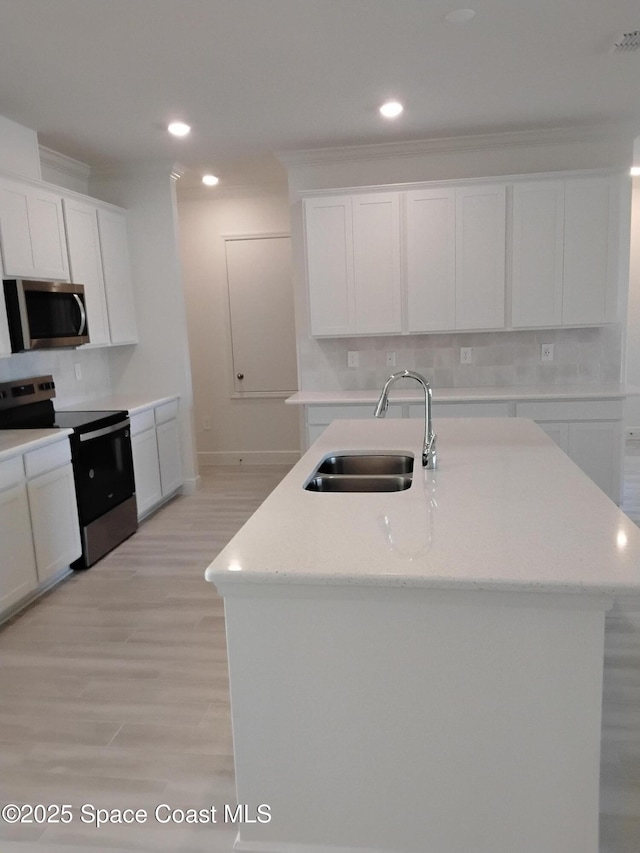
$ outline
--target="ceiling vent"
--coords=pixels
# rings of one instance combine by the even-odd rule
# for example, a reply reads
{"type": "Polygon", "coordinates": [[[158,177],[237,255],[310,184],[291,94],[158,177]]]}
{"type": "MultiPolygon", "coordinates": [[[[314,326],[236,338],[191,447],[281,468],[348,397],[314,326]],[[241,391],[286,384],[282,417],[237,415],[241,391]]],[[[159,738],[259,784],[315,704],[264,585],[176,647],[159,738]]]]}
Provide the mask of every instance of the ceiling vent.
{"type": "Polygon", "coordinates": [[[622,34],[615,42],[612,48],[612,52],[632,52],[640,49],[640,29],[622,34]]]}

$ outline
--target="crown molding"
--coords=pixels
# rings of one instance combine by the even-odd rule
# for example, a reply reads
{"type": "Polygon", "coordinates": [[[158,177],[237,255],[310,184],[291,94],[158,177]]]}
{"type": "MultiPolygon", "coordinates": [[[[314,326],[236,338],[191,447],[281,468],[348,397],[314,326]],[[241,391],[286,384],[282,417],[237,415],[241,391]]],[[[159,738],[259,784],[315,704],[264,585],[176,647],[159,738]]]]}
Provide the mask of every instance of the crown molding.
{"type": "Polygon", "coordinates": [[[79,180],[86,181],[89,179],[91,172],[91,167],[82,162],[67,156],[39,144],[39,155],[41,165],[50,168],[79,180]]]}
{"type": "Polygon", "coordinates": [[[595,125],[579,127],[565,127],[435,138],[410,141],[295,150],[276,152],[275,157],[286,167],[319,165],[358,160],[369,160],[385,158],[422,156],[438,153],[549,145],[561,143],[596,142],[631,142],[640,132],[640,124],[636,122],[607,125],[595,125]]]}

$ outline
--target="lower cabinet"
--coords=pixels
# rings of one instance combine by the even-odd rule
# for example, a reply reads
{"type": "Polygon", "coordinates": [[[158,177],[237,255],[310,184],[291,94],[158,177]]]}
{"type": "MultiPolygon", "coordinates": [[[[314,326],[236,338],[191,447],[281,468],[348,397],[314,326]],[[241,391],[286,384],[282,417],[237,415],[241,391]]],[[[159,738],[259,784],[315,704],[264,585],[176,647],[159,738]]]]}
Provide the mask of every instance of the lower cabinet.
{"type": "Polygon", "coordinates": [[[40,583],[48,579],[61,569],[67,566],[81,555],[81,544],[77,511],[73,470],[70,463],[63,467],[29,480],[27,486],[38,577],[40,583]]]}
{"type": "Polygon", "coordinates": [[[58,572],[67,567],[81,555],[81,544],[74,482],[69,443],[65,438],[0,462],[0,541],[2,545],[2,558],[0,562],[0,614],[5,612],[52,579],[58,572]]]}
{"type": "Polygon", "coordinates": [[[27,492],[26,485],[22,483],[0,492],[0,538],[2,542],[2,565],[0,571],[0,612],[6,610],[23,598],[38,585],[27,492]]]}
{"type": "Polygon", "coordinates": [[[182,474],[177,413],[177,401],[171,401],[131,416],[132,449],[136,490],[136,497],[139,519],[144,517],[176,493],[182,487],[182,474]]]}

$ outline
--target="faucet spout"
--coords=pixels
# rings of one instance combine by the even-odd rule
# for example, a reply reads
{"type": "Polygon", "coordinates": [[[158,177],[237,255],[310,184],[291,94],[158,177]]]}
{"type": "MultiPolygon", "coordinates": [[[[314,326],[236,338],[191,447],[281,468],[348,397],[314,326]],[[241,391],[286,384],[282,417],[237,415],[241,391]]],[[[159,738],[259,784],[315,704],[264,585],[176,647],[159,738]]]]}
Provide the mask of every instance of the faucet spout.
{"type": "Polygon", "coordinates": [[[422,466],[427,469],[435,469],[437,465],[436,442],[436,435],[433,429],[432,416],[432,391],[429,382],[419,373],[408,370],[403,370],[391,375],[385,383],[374,411],[374,416],[378,418],[384,417],[388,408],[388,398],[390,387],[399,379],[406,378],[416,380],[423,388],[425,400],[425,427],[422,457],[422,466]]]}

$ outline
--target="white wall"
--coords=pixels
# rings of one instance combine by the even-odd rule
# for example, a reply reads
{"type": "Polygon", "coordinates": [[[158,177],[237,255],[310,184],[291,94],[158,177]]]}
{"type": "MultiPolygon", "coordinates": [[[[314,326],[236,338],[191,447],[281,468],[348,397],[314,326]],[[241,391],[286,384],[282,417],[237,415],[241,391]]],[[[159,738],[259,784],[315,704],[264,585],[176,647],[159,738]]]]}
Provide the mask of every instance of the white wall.
{"type": "MultiPolygon", "coordinates": [[[[178,187],[178,203],[181,247],[193,374],[194,404],[198,457],[201,464],[236,464],[240,462],[287,463],[295,461],[299,455],[299,425],[297,408],[284,406],[284,398],[232,399],[232,372],[226,268],[223,235],[243,234],[288,233],[290,226],[287,194],[236,198],[219,198],[214,187],[207,196],[187,191],[183,195],[178,187]],[[205,421],[210,421],[211,429],[205,429],[205,421]]],[[[255,329],[255,334],[264,338],[264,345],[269,346],[268,329],[255,329]]]]}
{"type": "Polygon", "coordinates": [[[128,210],[128,219],[132,273],[139,341],[137,345],[110,348],[109,357],[112,390],[117,394],[147,394],[154,397],[180,394],[180,433],[183,456],[183,471],[186,488],[193,486],[197,478],[192,412],[193,401],[185,306],[178,246],[175,183],[171,177],[172,165],[165,162],[133,167],[116,175],[93,175],[90,182],[91,195],[124,207],[128,210]]]}
{"type": "MultiPolygon", "coordinates": [[[[461,387],[619,382],[621,378],[626,298],[626,261],[623,257],[621,323],[597,329],[508,332],[319,340],[309,334],[307,294],[305,279],[301,192],[437,180],[451,180],[590,169],[628,169],[632,158],[633,136],[609,136],[601,130],[578,134],[574,131],[538,132],[323,150],[285,154],[281,158],[288,167],[294,249],[296,312],[300,389],[305,390],[365,389],[378,388],[389,372],[385,365],[385,352],[395,350],[397,367],[424,369],[433,379],[435,387],[461,387]],[[540,343],[555,343],[554,365],[540,365],[540,343]],[[459,365],[459,347],[474,347],[474,365],[459,365]],[[361,352],[359,369],[347,369],[347,351],[356,349],[361,352]]],[[[628,240],[622,239],[621,254],[628,252],[628,240]]]]}

